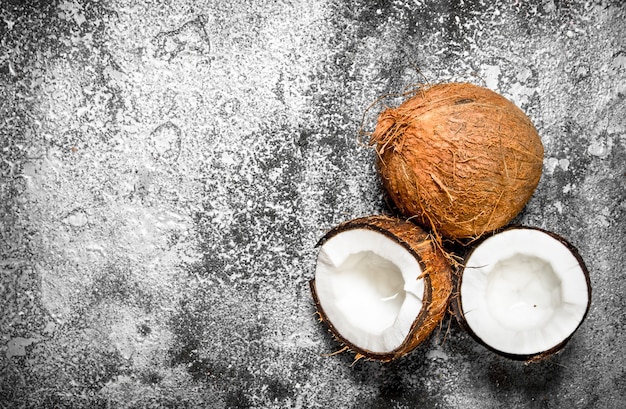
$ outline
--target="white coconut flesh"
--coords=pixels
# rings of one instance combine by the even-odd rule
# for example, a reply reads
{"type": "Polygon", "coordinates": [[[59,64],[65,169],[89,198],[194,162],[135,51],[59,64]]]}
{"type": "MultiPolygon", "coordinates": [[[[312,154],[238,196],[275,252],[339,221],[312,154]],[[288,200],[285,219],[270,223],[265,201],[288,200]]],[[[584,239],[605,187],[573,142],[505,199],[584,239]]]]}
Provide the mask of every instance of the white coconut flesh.
{"type": "Polygon", "coordinates": [[[485,343],[495,349],[509,354],[528,355],[544,352],[558,345],[573,333],[584,318],[589,300],[589,292],[585,272],[576,257],[561,241],[542,231],[533,229],[510,229],[488,238],[473,251],[466,263],[460,288],[461,306],[466,321],[472,331],[485,343]]]}
{"type": "Polygon", "coordinates": [[[421,270],[419,263],[407,249],[382,233],[367,229],[358,228],[338,233],[323,244],[319,253],[315,276],[315,283],[318,300],[327,318],[339,334],[352,345],[376,353],[387,353],[399,347],[407,337],[413,323],[421,311],[424,292],[424,280],[420,278],[421,270]]]}

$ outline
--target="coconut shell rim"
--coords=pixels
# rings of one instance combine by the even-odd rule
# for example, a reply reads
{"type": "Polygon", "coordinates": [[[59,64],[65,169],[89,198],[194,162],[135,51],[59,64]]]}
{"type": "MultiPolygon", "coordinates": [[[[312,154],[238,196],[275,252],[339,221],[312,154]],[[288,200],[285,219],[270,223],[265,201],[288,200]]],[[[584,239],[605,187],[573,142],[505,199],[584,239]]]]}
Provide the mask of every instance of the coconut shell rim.
{"type": "MultiPolygon", "coordinates": [[[[409,347],[412,336],[421,323],[425,322],[426,316],[424,310],[426,308],[426,303],[424,303],[421,310],[412,324],[408,334],[401,344],[396,348],[388,352],[374,352],[357,346],[341,335],[332,322],[328,318],[317,296],[315,284],[315,279],[311,279],[309,282],[310,289],[314,300],[316,311],[319,316],[321,321],[327,325],[329,331],[335,340],[357,355],[357,359],[364,357],[367,359],[385,362],[391,361],[405,355],[414,349],[409,347]]],[[[432,293],[430,286],[430,281],[428,277],[423,277],[428,283],[425,287],[425,292],[432,293]]]]}
{"type": "MultiPolygon", "coordinates": [[[[391,351],[382,353],[368,350],[355,345],[340,334],[327,316],[318,298],[314,278],[309,281],[310,288],[315,305],[316,311],[320,318],[328,327],[329,331],[335,339],[351,351],[356,353],[357,360],[363,357],[370,360],[388,362],[404,356],[412,351],[431,335],[435,327],[429,331],[419,343],[413,345],[415,335],[419,333],[420,328],[427,318],[432,318],[429,309],[433,300],[433,289],[430,275],[424,273],[428,271],[422,256],[405,241],[394,235],[388,230],[382,227],[368,223],[368,221],[377,220],[392,223],[407,223],[413,228],[417,228],[429,238],[430,234],[422,226],[394,216],[382,215],[372,215],[349,220],[334,227],[321,238],[316,245],[317,248],[334,236],[348,230],[363,228],[376,231],[388,237],[406,249],[418,262],[422,271],[422,277],[425,281],[422,307],[412,324],[407,335],[400,345],[391,351]]],[[[444,304],[449,305],[454,280],[452,278],[453,272],[449,266],[449,280],[450,288],[446,297],[444,304]]],[[[431,238],[431,251],[436,252],[436,248],[431,238]]],[[[439,320],[443,319],[445,310],[439,320]]]]}
{"type": "Polygon", "coordinates": [[[482,236],[474,242],[472,247],[465,255],[457,273],[453,285],[453,291],[450,300],[450,308],[452,313],[461,327],[476,341],[491,351],[499,355],[516,361],[535,362],[543,360],[563,350],[565,346],[584,322],[590,310],[592,299],[592,289],[590,275],[587,267],[577,248],[573,244],[563,237],[554,232],[538,227],[519,224],[512,224],[493,231],[488,234],[482,236]],[[587,286],[588,294],[587,306],[582,318],[574,330],[565,338],[561,342],[546,350],[528,354],[522,354],[508,353],[497,349],[487,343],[471,329],[465,318],[461,305],[462,303],[460,291],[462,283],[463,273],[467,262],[476,248],[486,240],[507,230],[523,229],[539,231],[550,236],[558,241],[566,247],[574,256],[578,262],[584,275],[587,286]]]}

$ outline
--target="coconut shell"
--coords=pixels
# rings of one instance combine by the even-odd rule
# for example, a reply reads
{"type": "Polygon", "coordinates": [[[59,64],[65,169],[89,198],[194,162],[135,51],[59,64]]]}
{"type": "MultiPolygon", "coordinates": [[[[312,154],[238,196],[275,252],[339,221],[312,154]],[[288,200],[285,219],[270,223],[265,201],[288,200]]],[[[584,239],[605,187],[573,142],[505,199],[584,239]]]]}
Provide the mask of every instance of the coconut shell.
{"type": "Polygon", "coordinates": [[[475,340],[480,344],[489,350],[499,355],[513,360],[529,362],[537,362],[548,358],[562,351],[568,342],[580,326],[584,321],[589,311],[591,304],[591,296],[592,290],[589,272],[583,259],[576,247],[564,238],[552,232],[540,228],[518,225],[513,225],[484,236],[478,241],[474,245],[464,256],[464,260],[459,267],[459,271],[455,276],[452,295],[450,299],[450,308],[452,313],[461,327],[475,340]],[[584,275],[587,284],[588,294],[587,307],[583,317],[577,328],[567,337],[561,342],[550,349],[532,354],[518,354],[506,353],[492,347],[481,339],[471,328],[467,322],[463,311],[462,302],[460,291],[463,279],[463,275],[467,262],[475,249],[485,240],[494,235],[509,229],[532,229],[543,232],[551,236],[564,245],[572,254],[578,262],[584,275]]]}
{"type": "Polygon", "coordinates": [[[384,188],[402,214],[435,231],[436,235],[454,239],[475,238],[506,225],[521,211],[531,197],[540,179],[544,152],[541,140],[532,122],[515,104],[489,89],[466,83],[437,84],[421,89],[397,108],[384,110],[380,115],[370,141],[376,148],[378,155],[377,164],[384,188]]]}
{"type": "Polygon", "coordinates": [[[400,244],[416,258],[422,270],[421,277],[425,280],[423,303],[422,308],[412,325],[408,335],[402,344],[394,350],[387,353],[376,353],[357,347],[342,336],[328,319],[317,296],[314,278],[310,282],[310,286],[317,311],[321,321],[326,323],[334,337],[345,346],[340,352],[351,349],[356,355],[356,359],[364,358],[387,362],[408,354],[424,341],[440,323],[447,311],[453,286],[451,265],[446,255],[428,233],[416,224],[393,217],[380,215],[360,218],[342,223],[331,230],[318,242],[318,247],[337,234],[350,229],[369,229],[383,234],[400,244]]]}

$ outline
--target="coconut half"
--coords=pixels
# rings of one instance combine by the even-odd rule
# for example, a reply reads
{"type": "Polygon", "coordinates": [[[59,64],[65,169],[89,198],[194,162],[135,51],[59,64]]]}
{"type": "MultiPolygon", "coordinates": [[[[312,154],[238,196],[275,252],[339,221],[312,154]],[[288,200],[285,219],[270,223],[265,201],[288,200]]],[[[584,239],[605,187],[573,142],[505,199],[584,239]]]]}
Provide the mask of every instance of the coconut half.
{"type": "Polygon", "coordinates": [[[466,258],[462,272],[459,276],[452,305],[459,322],[471,335],[488,348],[502,355],[519,360],[535,360],[543,358],[561,350],[586,317],[591,301],[591,288],[589,275],[586,266],[575,248],[564,239],[550,232],[535,228],[516,227],[506,229],[480,242],[466,258]]]}
{"type": "Polygon", "coordinates": [[[425,231],[413,223],[386,216],[372,216],[348,221],[334,228],[321,239],[314,278],[310,283],[313,296],[320,319],[327,323],[335,338],[357,354],[357,359],[364,357],[376,360],[389,361],[406,354],[422,343],[440,322],[446,311],[452,288],[452,272],[447,259],[425,231]]]}

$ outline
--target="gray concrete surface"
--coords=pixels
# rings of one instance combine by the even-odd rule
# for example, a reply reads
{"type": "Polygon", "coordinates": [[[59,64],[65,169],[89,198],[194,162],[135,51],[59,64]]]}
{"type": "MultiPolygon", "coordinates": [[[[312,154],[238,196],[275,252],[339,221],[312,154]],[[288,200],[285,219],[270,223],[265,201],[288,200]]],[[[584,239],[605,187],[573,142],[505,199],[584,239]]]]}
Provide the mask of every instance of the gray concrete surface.
{"type": "MultiPolygon", "coordinates": [[[[446,1],[179,1],[115,0],[1,1],[0,12],[0,408],[146,408],[151,407],[276,408],[621,408],[626,397],[624,268],[626,193],[626,8],[621,1],[546,0],[446,1]],[[516,221],[558,232],[577,246],[589,267],[594,293],[590,315],[563,352],[547,361],[526,365],[496,356],[473,341],[449,318],[429,342],[408,356],[391,364],[352,360],[352,355],[322,356],[340,348],[317,321],[308,288],[316,258],[315,242],[333,225],[353,217],[388,212],[375,171],[373,152],[358,142],[358,129],[370,130],[382,104],[367,108],[381,96],[401,92],[420,83],[456,80],[485,85],[512,99],[534,120],[545,145],[544,173],[535,196],[516,221]]],[[[399,101],[390,96],[383,102],[392,106],[399,101]]]]}

